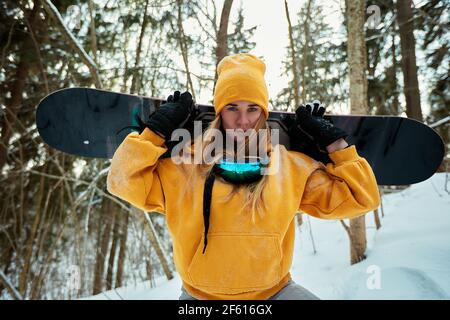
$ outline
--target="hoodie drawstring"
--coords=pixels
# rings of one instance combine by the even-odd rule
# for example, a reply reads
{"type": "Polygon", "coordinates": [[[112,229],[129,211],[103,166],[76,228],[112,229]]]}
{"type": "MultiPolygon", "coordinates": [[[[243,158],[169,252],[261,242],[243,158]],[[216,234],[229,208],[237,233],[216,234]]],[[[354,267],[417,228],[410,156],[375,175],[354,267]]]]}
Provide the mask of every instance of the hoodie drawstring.
{"type": "Polygon", "coordinates": [[[207,244],[207,240],[210,218],[211,202],[213,185],[215,180],[215,173],[211,170],[205,181],[203,197],[203,213],[205,233],[204,238],[204,246],[202,254],[204,254],[206,249],[207,244]]]}

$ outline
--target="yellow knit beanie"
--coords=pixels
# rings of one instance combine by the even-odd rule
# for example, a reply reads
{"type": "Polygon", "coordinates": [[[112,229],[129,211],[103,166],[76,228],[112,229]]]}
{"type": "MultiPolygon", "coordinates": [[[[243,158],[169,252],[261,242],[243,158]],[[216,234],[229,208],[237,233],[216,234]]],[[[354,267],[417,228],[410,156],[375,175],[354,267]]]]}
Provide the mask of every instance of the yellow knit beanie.
{"type": "Polygon", "coordinates": [[[234,101],[244,100],[255,103],[261,107],[267,120],[269,114],[268,107],[268,92],[264,77],[266,67],[264,62],[252,54],[244,53],[227,56],[219,62],[217,69],[218,77],[215,88],[214,95],[214,106],[217,116],[225,106],[234,101]]]}

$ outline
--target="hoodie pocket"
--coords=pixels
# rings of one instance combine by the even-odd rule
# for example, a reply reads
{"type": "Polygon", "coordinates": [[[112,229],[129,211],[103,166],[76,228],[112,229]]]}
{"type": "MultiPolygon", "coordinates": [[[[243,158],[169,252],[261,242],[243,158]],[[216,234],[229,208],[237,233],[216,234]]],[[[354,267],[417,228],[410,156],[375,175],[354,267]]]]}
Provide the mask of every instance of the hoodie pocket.
{"type": "Polygon", "coordinates": [[[198,248],[188,269],[188,274],[193,285],[198,289],[213,293],[234,294],[251,291],[267,289],[277,284],[281,279],[281,247],[278,234],[267,233],[259,234],[225,233],[208,233],[208,244],[204,255],[202,254],[203,248],[203,238],[198,248]]]}

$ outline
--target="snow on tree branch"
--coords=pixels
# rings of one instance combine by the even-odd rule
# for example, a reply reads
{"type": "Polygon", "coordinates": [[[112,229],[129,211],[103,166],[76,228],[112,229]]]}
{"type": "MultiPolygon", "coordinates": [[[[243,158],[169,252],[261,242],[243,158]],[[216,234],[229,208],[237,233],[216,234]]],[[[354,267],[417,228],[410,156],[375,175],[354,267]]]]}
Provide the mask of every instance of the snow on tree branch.
{"type": "Polygon", "coordinates": [[[50,0],[41,0],[43,6],[49,16],[55,21],[58,28],[68,42],[68,43],[76,53],[78,53],[81,59],[86,65],[89,69],[94,81],[96,88],[101,88],[102,86],[100,77],[98,71],[98,67],[92,59],[78,42],[75,38],[72,33],[67,27],[64,22],[57,8],[53,4],[50,0]]]}

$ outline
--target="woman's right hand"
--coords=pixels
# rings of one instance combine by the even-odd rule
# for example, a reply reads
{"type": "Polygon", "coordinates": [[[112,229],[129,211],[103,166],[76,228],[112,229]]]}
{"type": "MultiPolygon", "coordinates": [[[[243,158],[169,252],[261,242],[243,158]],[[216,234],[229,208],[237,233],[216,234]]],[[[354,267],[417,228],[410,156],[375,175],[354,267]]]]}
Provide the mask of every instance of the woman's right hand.
{"type": "Polygon", "coordinates": [[[144,125],[154,132],[161,135],[166,141],[170,139],[173,131],[183,126],[190,116],[194,109],[194,102],[191,94],[187,91],[181,94],[180,91],[175,91],[174,94],[169,96],[166,102],[159,107],[154,113],[150,115],[149,119],[144,125]]]}

